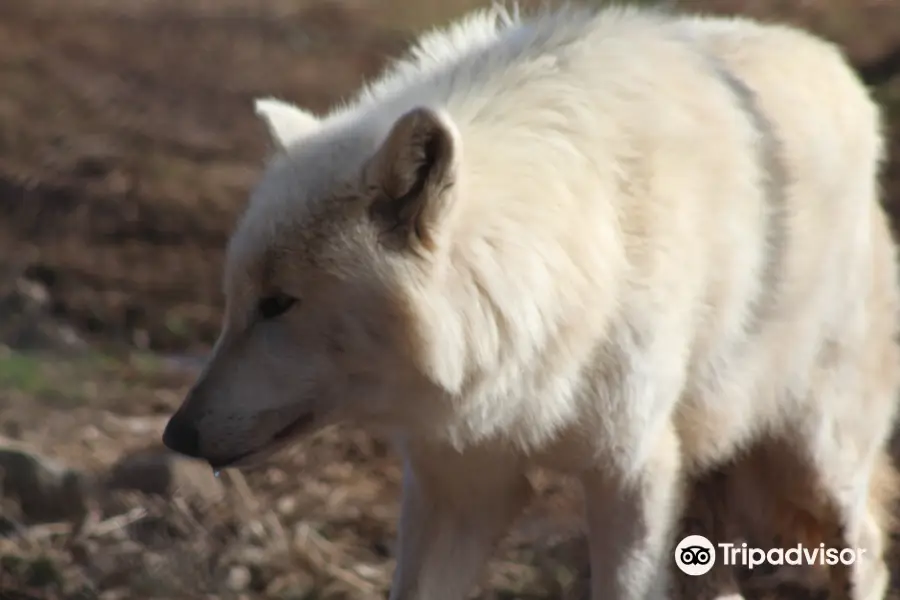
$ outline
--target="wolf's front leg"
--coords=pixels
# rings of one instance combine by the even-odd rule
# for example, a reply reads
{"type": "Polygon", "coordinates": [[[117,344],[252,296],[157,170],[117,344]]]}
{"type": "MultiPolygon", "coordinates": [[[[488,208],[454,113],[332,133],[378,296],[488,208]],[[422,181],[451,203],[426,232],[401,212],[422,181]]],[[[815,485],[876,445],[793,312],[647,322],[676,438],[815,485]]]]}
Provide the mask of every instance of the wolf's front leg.
{"type": "Polygon", "coordinates": [[[671,539],[681,506],[682,487],[679,443],[673,430],[667,428],[637,465],[624,465],[615,456],[581,477],[585,495],[590,548],[592,600],[658,600],[667,596],[668,575],[675,564],[671,552],[675,549],[671,539]]]}
{"type": "Polygon", "coordinates": [[[402,512],[400,520],[398,558],[389,600],[464,600],[475,585],[496,543],[530,498],[531,487],[517,459],[511,456],[483,450],[467,451],[461,454],[451,449],[406,445],[405,454],[402,512]]]}

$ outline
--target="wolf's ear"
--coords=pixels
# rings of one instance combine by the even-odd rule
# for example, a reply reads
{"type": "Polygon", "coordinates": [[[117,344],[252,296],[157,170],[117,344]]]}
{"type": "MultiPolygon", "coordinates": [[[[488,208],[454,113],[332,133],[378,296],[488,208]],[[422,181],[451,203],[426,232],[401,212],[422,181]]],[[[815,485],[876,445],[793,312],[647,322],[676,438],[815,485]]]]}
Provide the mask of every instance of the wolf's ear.
{"type": "Polygon", "coordinates": [[[459,149],[459,136],[455,126],[446,115],[427,108],[416,108],[406,113],[397,120],[367,167],[367,179],[379,189],[379,194],[370,207],[370,215],[383,232],[383,240],[391,242],[394,247],[411,249],[418,252],[435,250],[436,234],[452,203],[452,188],[456,178],[459,149]]]}
{"type": "Polygon", "coordinates": [[[318,117],[293,105],[273,98],[261,98],[254,101],[255,112],[265,123],[273,141],[279,149],[284,149],[294,142],[315,130],[319,124],[318,117]]]}

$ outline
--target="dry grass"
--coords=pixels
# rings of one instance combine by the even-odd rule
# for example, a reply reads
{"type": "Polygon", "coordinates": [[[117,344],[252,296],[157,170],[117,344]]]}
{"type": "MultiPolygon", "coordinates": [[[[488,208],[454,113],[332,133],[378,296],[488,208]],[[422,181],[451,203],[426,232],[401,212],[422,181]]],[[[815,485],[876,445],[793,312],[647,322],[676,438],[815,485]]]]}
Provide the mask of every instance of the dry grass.
{"type": "MultiPolygon", "coordinates": [[[[246,472],[223,472],[224,500],[212,503],[183,491],[168,498],[99,487],[90,497],[93,511],[63,524],[31,524],[19,520],[11,507],[2,513],[10,537],[0,539],[0,594],[22,589],[36,598],[104,597],[197,598],[210,593],[219,598],[239,598],[234,586],[249,597],[286,598],[378,598],[386,591],[393,565],[391,559],[400,471],[385,444],[358,431],[333,429],[318,434],[266,466],[246,472]]],[[[46,356],[8,354],[0,360],[0,394],[9,399],[0,415],[0,432],[24,438],[32,449],[60,459],[100,481],[120,457],[157,445],[162,424],[179,399],[191,377],[191,372],[142,357],[46,360],[46,356]],[[48,409],[38,397],[67,398],[65,410],[48,409]],[[71,394],[73,388],[95,387],[96,395],[71,394]]],[[[575,575],[567,565],[574,525],[566,522],[571,510],[560,510],[558,494],[535,508],[492,566],[490,584],[497,598],[559,598],[575,575]],[[531,544],[546,533],[559,538],[542,551],[531,544]]]]}

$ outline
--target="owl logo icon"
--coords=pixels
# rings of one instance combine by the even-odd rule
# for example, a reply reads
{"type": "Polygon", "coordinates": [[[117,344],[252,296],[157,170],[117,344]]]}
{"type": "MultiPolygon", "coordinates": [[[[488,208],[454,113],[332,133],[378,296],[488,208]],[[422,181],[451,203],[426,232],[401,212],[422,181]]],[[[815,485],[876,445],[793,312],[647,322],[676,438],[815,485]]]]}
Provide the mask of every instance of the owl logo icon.
{"type": "Polygon", "coordinates": [[[708,573],[714,565],[716,557],[714,545],[705,537],[698,535],[690,535],[681,540],[675,550],[675,561],[680,570],[687,575],[698,576],[708,573]]]}

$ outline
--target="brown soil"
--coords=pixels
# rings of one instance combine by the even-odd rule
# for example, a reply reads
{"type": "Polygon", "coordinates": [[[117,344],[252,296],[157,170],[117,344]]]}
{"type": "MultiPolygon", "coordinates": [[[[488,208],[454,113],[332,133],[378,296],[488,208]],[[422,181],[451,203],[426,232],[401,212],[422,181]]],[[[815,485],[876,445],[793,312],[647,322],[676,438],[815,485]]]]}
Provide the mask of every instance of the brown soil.
{"type": "MultiPolygon", "coordinates": [[[[370,11],[363,0],[330,3],[290,0],[2,0],[0,12],[0,337],[18,350],[0,356],[0,432],[88,474],[100,476],[125,454],[157,445],[163,420],[175,408],[196,370],[130,351],[115,358],[63,342],[80,336],[106,352],[127,346],[164,353],[194,353],[207,349],[217,332],[221,307],[219,276],[224,244],[267,152],[265,135],[252,110],[252,98],[272,94],[320,111],[348,94],[406,45],[408,25],[435,21],[432,11],[472,1],[420,4],[413,0],[386,0],[370,11]],[[31,354],[21,348],[55,346],[53,354],[31,354]]],[[[71,524],[13,523],[21,535],[3,538],[3,521],[16,521],[0,504],[0,598],[190,598],[381,598],[390,572],[399,470],[386,445],[357,431],[326,431],[263,469],[221,478],[227,499],[213,504],[118,491],[92,495],[94,523],[76,536],[71,524]]],[[[738,10],[806,24],[843,44],[884,101],[890,121],[892,159],[885,172],[886,203],[900,209],[900,3],[869,0],[794,1],[685,0],[682,4],[723,12],[738,10]]],[[[577,498],[563,482],[538,476],[546,492],[491,565],[492,598],[578,598],[584,581],[584,547],[578,535],[577,498]]]]}
{"type": "Polygon", "coordinates": [[[403,36],[369,26],[365,13],[320,5],[282,17],[276,4],[259,11],[207,7],[194,10],[193,3],[153,2],[116,7],[84,2],[35,3],[30,0],[8,0],[0,20],[0,74],[5,86],[0,108],[0,237],[4,253],[26,277],[44,283],[52,296],[54,313],[86,332],[148,343],[159,350],[208,343],[216,333],[220,305],[219,270],[225,241],[268,148],[251,101],[261,95],[283,96],[320,111],[348,93],[382,65],[385,56],[402,50],[403,36]]]}

